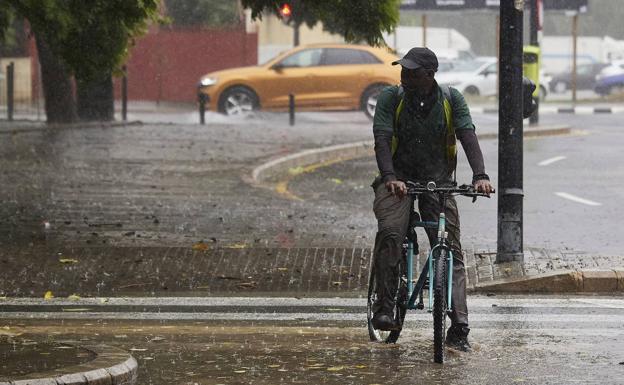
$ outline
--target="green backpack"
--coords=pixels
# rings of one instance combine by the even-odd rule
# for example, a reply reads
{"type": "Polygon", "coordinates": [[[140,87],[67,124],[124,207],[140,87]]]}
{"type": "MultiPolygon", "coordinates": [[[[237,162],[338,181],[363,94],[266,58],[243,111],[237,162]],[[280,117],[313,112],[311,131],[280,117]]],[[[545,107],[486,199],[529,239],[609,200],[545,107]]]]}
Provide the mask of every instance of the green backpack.
{"type": "MultiPolygon", "coordinates": [[[[455,169],[457,157],[457,149],[455,131],[452,118],[451,95],[449,86],[445,85],[440,86],[444,97],[443,106],[446,123],[446,140],[447,150],[446,148],[447,159],[449,163],[450,169],[455,169]]],[[[397,95],[400,99],[395,109],[393,130],[394,132],[391,145],[392,154],[394,155],[398,147],[398,129],[399,117],[404,105],[404,92],[403,87],[399,85],[397,95]]]]}

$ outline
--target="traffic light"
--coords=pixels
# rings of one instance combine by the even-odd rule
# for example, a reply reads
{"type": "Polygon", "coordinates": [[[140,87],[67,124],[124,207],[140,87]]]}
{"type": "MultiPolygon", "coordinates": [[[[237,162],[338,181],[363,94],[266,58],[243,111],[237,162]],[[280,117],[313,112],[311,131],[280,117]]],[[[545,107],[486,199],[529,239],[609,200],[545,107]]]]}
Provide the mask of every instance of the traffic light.
{"type": "Polygon", "coordinates": [[[279,12],[281,17],[284,22],[288,23],[290,20],[292,16],[292,9],[290,4],[288,3],[283,3],[280,7],[279,12]]]}

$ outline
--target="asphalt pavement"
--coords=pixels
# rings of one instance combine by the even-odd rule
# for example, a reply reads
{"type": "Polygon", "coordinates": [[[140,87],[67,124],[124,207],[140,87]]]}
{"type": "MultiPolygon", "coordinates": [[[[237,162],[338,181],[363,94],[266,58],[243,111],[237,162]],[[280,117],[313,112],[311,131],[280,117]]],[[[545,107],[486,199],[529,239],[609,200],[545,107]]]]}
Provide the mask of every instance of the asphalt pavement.
{"type": "Polygon", "coordinates": [[[197,298],[140,298],[112,299],[108,302],[81,300],[71,303],[66,300],[10,300],[15,304],[21,303],[32,306],[28,314],[16,315],[0,303],[0,331],[18,350],[42,344],[42,352],[51,343],[105,344],[130,352],[138,363],[138,384],[150,385],[179,384],[308,384],[312,383],[335,384],[487,384],[619,384],[624,374],[623,328],[624,302],[621,298],[589,296],[527,296],[470,296],[468,304],[470,309],[472,353],[463,353],[448,349],[445,365],[433,364],[431,315],[422,310],[408,313],[406,325],[397,344],[369,343],[366,327],[365,299],[321,298],[314,299],[226,297],[197,298]]]}

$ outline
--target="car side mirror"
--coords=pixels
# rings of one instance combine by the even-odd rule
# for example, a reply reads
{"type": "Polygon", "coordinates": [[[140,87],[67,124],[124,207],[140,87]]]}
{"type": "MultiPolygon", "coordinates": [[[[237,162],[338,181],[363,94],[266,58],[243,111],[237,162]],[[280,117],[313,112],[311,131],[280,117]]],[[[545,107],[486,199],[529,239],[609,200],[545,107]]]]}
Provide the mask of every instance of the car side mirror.
{"type": "Polygon", "coordinates": [[[270,68],[273,70],[277,72],[281,72],[284,67],[285,66],[281,63],[276,63],[270,68]]]}

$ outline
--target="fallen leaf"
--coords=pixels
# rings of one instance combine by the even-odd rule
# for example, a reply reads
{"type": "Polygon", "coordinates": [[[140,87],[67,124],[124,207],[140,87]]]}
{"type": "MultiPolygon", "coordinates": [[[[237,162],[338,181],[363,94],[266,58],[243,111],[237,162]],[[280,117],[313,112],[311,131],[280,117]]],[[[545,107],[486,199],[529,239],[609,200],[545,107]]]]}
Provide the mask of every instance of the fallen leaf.
{"type": "Polygon", "coordinates": [[[73,295],[68,296],[68,299],[73,300],[79,300],[81,297],[75,294],[71,294],[73,295]]]}
{"type": "Polygon", "coordinates": [[[47,291],[44,295],[44,299],[48,300],[54,298],[54,296],[52,292],[53,291],[47,291]]]}
{"type": "Polygon", "coordinates": [[[344,366],[335,366],[337,367],[333,367],[327,368],[327,371],[336,372],[336,371],[340,371],[344,369],[344,366]]]}
{"type": "Polygon", "coordinates": [[[143,348],[134,348],[134,347],[129,349],[130,351],[143,352],[147,351],[149,349],[143,348]]]}
{"type": "Polygon", "coordinates": [[[276,269],[279,271],[288,271],[288,268],[284,267],[280,267],[276,269]]]}
{"type": "Polygon", "coordinates": [[[281,367],[281,365],[268,365],[269,368],[276,368],[281,367]]]}
{"type": "Polygon", "coordinates": [[[209,249],[209,246],[206,244],[202,242],[196,242],[192,247],[193,250],[197,250],[204,251],[209,249]]]}
{"type": "Polygon", "coordinates": [[[330,181],[334,182],[336,184],[341,184],[343,183],[341,179],[335,178],[331,178],[330,181]]]}
{"type": "Polygon", "coordinates": [[[59,262],[65,264],[70,264],[76,263],[80,262],[76,259],[70,258],[61,258],[60,257],[59,262]]]}
{"type": "Polygon", "coordinates": [[[246,373],[246,370],[235,370],[234,373],[240,373],[238,374],[245,373],[246,373]]]}
{"type": "Polygon", "coordinates": [[[288,172],[291,176],[295,176],[301,174],[305,171],[303,167],[299,166],[299,167],[290,168],[288,171],[288,172]]]}

